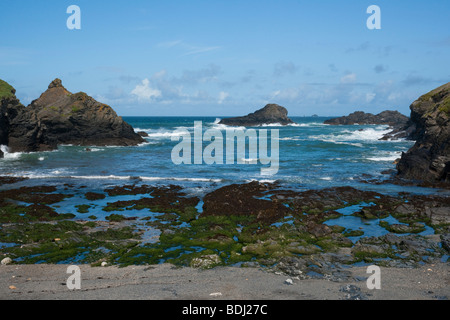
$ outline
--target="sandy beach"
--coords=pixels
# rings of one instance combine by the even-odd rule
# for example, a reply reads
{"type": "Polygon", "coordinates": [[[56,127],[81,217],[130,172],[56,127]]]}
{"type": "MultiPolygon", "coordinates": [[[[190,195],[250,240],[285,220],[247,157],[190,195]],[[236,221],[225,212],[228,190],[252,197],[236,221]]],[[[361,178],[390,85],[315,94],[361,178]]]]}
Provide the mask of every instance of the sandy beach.
{"type": "Polygon", "coordinates": [[[353,267],[348,269],[352,274],[352,280],[348,282],[334,282],[322,279],[314,279],[300,280],[254,268],[222,267],[205,270],[189,268],[176,268],[168,264],[152,266],[130,266],[125,268],[80,266],[81,274],[81,288],[77,290],[69,290],[67,284],[68,278],[72,275],[67,273],[67,265],[1,265],[0,270],[0,300],[7,300],[216,300],[425,300],[447,300],[450,295],[449,274],[450,267],[446,262],[414,269],[400,268],[381,268],[381,289],[367,289],[367,267],[353,267]]]}

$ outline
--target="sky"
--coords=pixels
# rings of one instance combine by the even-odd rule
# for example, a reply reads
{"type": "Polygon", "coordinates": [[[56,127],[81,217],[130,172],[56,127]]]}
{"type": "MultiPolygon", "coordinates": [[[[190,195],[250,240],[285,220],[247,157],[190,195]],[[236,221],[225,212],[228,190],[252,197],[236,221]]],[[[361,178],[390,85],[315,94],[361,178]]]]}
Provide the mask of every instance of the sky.
{"type": "Polygon", "coordinates": [[[423,94],[450,81],[450,1],[442,0],[415,1],[353,0],[317,0],[313,1],[291,0],[118,0],[112,1],[88,0],[0,0],[0,28],[2,35],[0,46],[0,77],[15,87],[17,96],[25,106],[39,97],[53,79],[60,78],[67,89],[73,93],[82,91],[111,106],[122,116],[235,116],[247,114],[263,107],[268,103],[277,103],[287,108],[290,116],[341,116],[356,111],[378,113],[384,110],[397,110],[409,116],[409,105],[423,94]],[[371,4],[380,7],[381,29],[369,29],[366,22],[373,14],[366,11],[371,4]],[[66,13],[71,4],[80,7],[80,29],[68,29],[67,24],[74,12],[66,13]]]}

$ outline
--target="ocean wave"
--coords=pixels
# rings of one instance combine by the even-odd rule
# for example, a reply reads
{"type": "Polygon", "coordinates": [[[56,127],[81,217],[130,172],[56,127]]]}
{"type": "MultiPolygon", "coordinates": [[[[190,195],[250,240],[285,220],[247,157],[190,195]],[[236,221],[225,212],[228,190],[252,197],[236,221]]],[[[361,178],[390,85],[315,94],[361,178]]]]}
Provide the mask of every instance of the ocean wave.
{"type": "Polygon", "coordinates": [[[383,153],[378,156],[367,157],[366,159],[372,161],[380,162],[383,161],[388,162],[392,162],[400,158],[401,156],[401,152],[390,152],[388,153],[383,153]]]}
{"type": "Polygon", "coordinates": [[[156,130],[152,129],[140,130],[145,132],[149,135],[148,136],[144,138],[152,140],[153,139],[157,140],[166,139],[170,139],[173,137],[178,137],[182,136],[185,132],[187,130],[188,132],[190,128],[192,131],[192,128],[184,127],[177,127],[175,130],[161,129],[156,130]]]}
{"type": "Polygon", "coordinates": [[[246,130],[247,128],[243,126],[230,126],[223,124],[216,123],[216,120],[215,122],[211,124],[212,129],[217,129],[222,131],[231,130],[246,130]]]}
{"type": "Polygon", "coordinates": [[[61,170],[54,170],[50,172],[36,173],[30,173],[24,172],[10,175],[16,177],[22,177],[32,179],[45,179],[62,178],[66,179],[89,180],[132,180],[155,181],[181,181],[204,182],[214,182],[219,183],[224,181],[224,179],[214,178],[205,178],[183,177],[158,177],[136,176],[103,175],[72,175],[62,168],[61,170]]]}
{"type": "Polygon", "coordinates": [[[271,184],[276,182],[278,180],[264,179],[248,179],[244,181],[247,183],[254,182],[256,182],[254,181],[261,183],[267,183],[271,184]]]}
{"type": "Polygon", "coordinates": [[[291,137],[284,137],[277,139],[280,141],[305,141],[305,138],[302,138],[298,136],[295,136],[291,137]]]}
{"type": "Polygon", "coordinates": [[[183,181],[202,182],[215,182],[217,183],[225,181],[223,179],[203,178],[193,178],[173,177],[139,177],[140,179],[148,181],[157,181],[161,180],[176,181],[183,181]]]}
{"type": "Polygon", "coordinates": [[[286,126],[297,127],[318,127],[327,126],[326,124],[317,122],[312,122],[310,123],[295,123],[289,124],[286,126]]]}
{"type": "Polygon", "coordinates": [[[380,140],[383,136],[391,131],[390,129],[385,126],[380,126],[373,128],[368,128],[354,131],[350,130],[344,130],[337,134],[328,134],[312,136],[309,136],[309,139],[320,140],[326,142],[330,142],[338,144],[352,144],[349,142],[353,142],[352,145],[358,146],[363,146],[359,144],[354,144],[355,141],[370,142],[381,142],[380,140]]]}

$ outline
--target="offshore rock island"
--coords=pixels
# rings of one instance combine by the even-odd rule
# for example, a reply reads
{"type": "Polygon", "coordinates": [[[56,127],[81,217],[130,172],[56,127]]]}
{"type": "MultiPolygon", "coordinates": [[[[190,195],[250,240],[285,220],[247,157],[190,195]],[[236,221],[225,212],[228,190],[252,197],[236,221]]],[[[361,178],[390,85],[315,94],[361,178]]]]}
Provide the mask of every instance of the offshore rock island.
{"type": "Polygon", "coordinates": [[[287,117],[288,112],[286,108],[283,107],[276,104],[268,104],[263,108],[256,111],[246,116],[230,118],[223,119],[218,123],[230,126],[244,126],[248,127],[266,125],[274,124],[278,124],[283,126],[295,123],[287,117]]]}
{"type": "Polygon", "coordinates": [[[29,152],[48,151],[57,149],[58,145],[67,144],[85,146],[125,146],[136,145],[145,141],[140,135],[136,134],[131,126],[122,120],[110,106],[100,103],[85,93],[81,92],[73,94],[64,88],[60,79],[56,79],[50,83],[47,90],[35,101],[25,108],[15,96],[15,89],[5,82],[1,80],[0,103],[0,144],[8,146],[9,152],[29,152]]]}

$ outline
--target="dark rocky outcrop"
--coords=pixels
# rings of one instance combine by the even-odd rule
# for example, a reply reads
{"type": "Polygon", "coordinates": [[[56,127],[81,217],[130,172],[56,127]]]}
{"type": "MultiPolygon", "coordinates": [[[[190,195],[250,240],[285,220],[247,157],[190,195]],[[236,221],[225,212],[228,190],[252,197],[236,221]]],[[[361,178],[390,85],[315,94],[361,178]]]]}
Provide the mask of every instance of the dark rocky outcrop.
{"type": "Polygon", "coordinates": [[[23,107],[13,94],[1,99],[1,115],[8,114],[1,117],[1,126],[3,130],[0,134],[2,144],[8,145],[10,152],[30,152],[54,150],[60,144],[69,144],[85,146],[104,146],[108,145],[123,146],[136,145],[144,141],[142,137],[135,133],[132,127],[120,118],[111,107],[97,101],[83,92],[73,94],[64,88],[60,79],[55,79],[44,93],[27,107],[23,107]]]}
{"type": "Polygon", "coordinates": [[[331,119],[324,121],[325,124],[334,125],[352,125],[357,124],[364,125],[368,125],[372,124],[377,125],[388,125],[392,127],[397,127],[404,126],[408,123],[409,118],[397,111],[384,111],[376,115],[370,113],[366,113],[361,111],[357,111],[347,116],[331,119]]]}
{"type": "Polygon", "coordinates": [[[450,83],[448,83],[422,96],[410,105],[411,113],[411,121],[415,124],[416,130],[410,135],[416,142],[414,146],[407,152],[403,153],[397,167],[399,177],[411,180],[418,180],[431,183],[442,183],[446,184],[450,183],[450,83]]]}
{"type": "Polygon", "coordinates": [[[392,128],[392,131],[385,135],[381,140],[390,140],[402,138],[409,138],[412,133],[415,129],[415,127],[408,117],[397,111],[386,110],[376,115],[359,111],[349,114],[351,115],[331,119],[324,121],[324,124],[335,125],[352,125],[356,124],[365,125],[387,125],[392,128]]]}
{"type": "MultiPolygon", "coordinates": [[[[10,123],[19,113],[23,112],[24,108],[25,108],[15,96],[15,89],[3,80],[0,80],[0,145],[8,145],[8,138],[10,130],[10,123]]],[[[0,150],[0,158],[4,157],[3,151],[0,150]]]]}
{"type": "Polygon", "coordinates": [[[274,124],[287,125],[295,123],[287,117],[288,112],[286,108],[283,107],[276,104],[268,104],[263,108],[255,112],[242,117],[238,117],[222,119],[218,124],[222,124],[232,126],[244,126],[249,127],[254,126],[258,126],[266,124],[274,124]]]}

